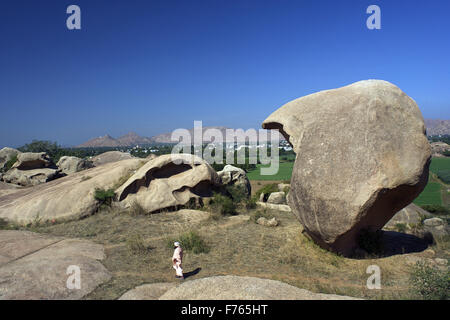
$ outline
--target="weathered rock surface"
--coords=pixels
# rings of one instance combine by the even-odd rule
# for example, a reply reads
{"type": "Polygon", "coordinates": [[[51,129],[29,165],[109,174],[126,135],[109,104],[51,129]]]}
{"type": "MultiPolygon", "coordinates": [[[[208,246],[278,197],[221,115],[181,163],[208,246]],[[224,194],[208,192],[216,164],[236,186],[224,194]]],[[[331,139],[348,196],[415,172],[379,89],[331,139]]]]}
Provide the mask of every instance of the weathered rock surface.
{"type": "Polygon", "coordinates": [[[279,281],[252,277],[230,276],[216,276],[214,277],[204,278],[185,282],[180,285],[169,290],[158,299],[163,300],[352,300],[357,299],[352,297],[329,294],[314,293],[307,290],[298,288],[279,281]]]}
{"type": "Polygon", "coordinates": [[[72,156],[64,156],[59,159],[59,160],[56,165],[60,169],[62,173],[66,174],[70,174],[84,170],[94,167],[93,163],[91,161],[72,156]]]}
{"type": "Polygon", "coordinates": [[[389,82],[378,80],[367,80],[358,82],[342,88],[318,92],[289,102],[269,116],[263,123],[264,129],[279,129],[292,146],[297,155],[291,181],[291,189],[288,195],[288,203],[308,234],[322,247],[348,255],[355,248],[357,237],[362,229],[380,229],[397,212],[410,203],[424,188],[428,179],[431,149],[425,134],[425,127],[422,115],[415,102],[397,87],[389,82]]]}
{"type": "Polygon", "coordinates": [[[151,284],[146,284],[139,286],[124,293],[118,300],[158,300],[164,293],[178,285],[175,283],[153,283],[151,284]]]}
{"type": "Polygon", "coordinates": [[[259,201],[255,203],[257,204],[257,206],[262,208],[265,209],[280,211],[287,212],[292,212],[292,211],[289,205],[283,204],[274,204],[266,202],[259,201]]]}
{"type": "Polygon", "coordinates": [[[247,177],[246,172],[242,169],[235,167],[231,165],[225,165],[222,171],[217,172],[222,184],[225,185],[230,185],[241,186],[246,192],[249,197],[251,193],[251,187],[249,179],[247,177]]]}
{"type": "Polygon", "coordinates": [[[0,197],[1,197],[8,194],[14,193],[19,190],[20,190],[21,187],[17,185],[4,182],[0,181],[0,197]]]}
{"type": "Polygon", "coordinates": [[[269,196],[267,200],[267,203],[278,204],[286,204],[286,196],[284,192],[272,192],[269,196]]]}
{"type": "Polygon", "coordinates": [[[186,154],[168,154],[159,157],[146,163],[116,191],[118,201],[121,201],[125,207],[130,207],[136,203],[142,207],[146,212],[151,212],[180,205],[184,205],[188,203],[190,199],[198,199],[212,196],[212,188],[220,184],[219,177],[213,168],[205,161],[197,156],[186,154]],[[175,164],[179,161],[183,161],[183,163],[175,164]]]}
{"type": "Polygon", "coordinates": [[[398,224],[404,224],[408,225],[412,227],[412,226],[421,222],[421,216],[427,217],[431,217],[431,214],[413,203],[412,203],[407,206],[395,214],[384,227],[389,228],[394,228],[398,224]]]}
{"type": "Polygon", "coordinates": [[[16,163],[12,167],[12,169],[16,168],[20,170],[30,170],[44,168],[54,167],[53,163],[49,156],[44,152],[37,153],[28,152],[24,153],[17,154],[17,159],[16,163]]]}
{"type": "Polygon", "coordinates": [[[11,160],[14,156],[16,156],[21,153],[21,152],[15,149],[7,147],[5,147],[0,150],[0,171],[4,170],[5,168],[6,163],[11,160]]]}
{"type": "Polygon", "coordinates": [[[97,286],[111,278],[110,272],[97,260],[105,259],[103,246],[89,241],[76,239],[67,239],[38,234],[26,231],[16,231],[2,230],[0,234],[0,300],[7,300],[18,299],[22,300],[35,299],[79,299],[94,290],[97,286]],[[69,266],[79,266],[81,274],[81,289],[67,289],[68,278],[73,273],[66,274],[69,266]]]}
{"type": "Polygon", "coordinates": [[[21,170],[14,168],[6,172],[3,176],[3,181],[9,183],[16,184],[22,186],[34,186],[51,181],[64,175],[58,169],[50,168],[45,168],[25,170],[21,170]]]}
{"type": "Polygon", "coordinates": [[[450,151],[450,145],[444,142],[442,142],[438,141],[440,142],[435,142],[431,143],[431,145],[432,153],[433,157],[444,157],[443,153],[447,151],[450,151]]]}
{"type": "Polygon", "coordinates": [[[43,184],[19,190],[11,194],[0,196],[0,217],[14,222],[23,223],[28,223],[33,221],[37,216],[44,221],[54,219],[74,219],[79,218],[93,214],[99,206],[99,202],[94,199],[95,188],[109,189],[117,187],[117,184],[126,177],[130,175],[141,166],[143,160],[135,159],[131,159],[112,163],[80,172],[43,184]]]}
{"type": "Polygon", "coordinates": [[[94,165],[95,166],[99,166],[108,163],[124,160],[136,158],[131,155],[131,154],[118,151],[109,151],[96,156],[91,159],[91,160],[94,165]]]}

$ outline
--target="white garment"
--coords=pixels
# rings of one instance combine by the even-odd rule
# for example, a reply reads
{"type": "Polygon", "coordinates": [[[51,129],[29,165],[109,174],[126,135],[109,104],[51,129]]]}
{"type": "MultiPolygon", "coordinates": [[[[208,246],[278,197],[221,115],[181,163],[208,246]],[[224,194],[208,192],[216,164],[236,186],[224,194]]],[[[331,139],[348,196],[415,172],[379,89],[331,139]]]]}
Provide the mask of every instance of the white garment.
{"type": "Polygon", "coordinates": [[[173,267],[176,271],[176,275],[182,277],[183,277],[182,260],[183,255],[183,251],[181,247],[177,247],[174,251],[173,257],[172,259],[173,263],[173,267]]]}

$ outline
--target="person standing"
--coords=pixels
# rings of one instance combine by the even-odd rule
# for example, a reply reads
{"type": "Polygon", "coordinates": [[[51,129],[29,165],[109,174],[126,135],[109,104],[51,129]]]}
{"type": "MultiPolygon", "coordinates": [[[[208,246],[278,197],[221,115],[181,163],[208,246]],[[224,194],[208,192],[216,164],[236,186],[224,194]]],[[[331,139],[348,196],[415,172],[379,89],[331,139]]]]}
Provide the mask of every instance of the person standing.
{"type": "Polygon", "coordinates": [[[175,242],[174,245],[174,253],[172,258],[173,266],[173,267],[176,271],[176,278],[183,279],[184,279],[183,271],[182,266],[183,251],[181,246],[179,242],[175,242]]]}

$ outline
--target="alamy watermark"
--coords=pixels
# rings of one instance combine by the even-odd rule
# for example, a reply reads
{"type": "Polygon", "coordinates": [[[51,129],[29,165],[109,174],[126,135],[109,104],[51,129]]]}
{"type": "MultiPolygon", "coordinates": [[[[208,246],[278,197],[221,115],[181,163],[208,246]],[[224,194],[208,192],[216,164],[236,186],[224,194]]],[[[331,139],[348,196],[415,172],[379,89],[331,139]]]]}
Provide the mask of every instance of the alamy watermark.
{"type": "Polygon", "coordinates": [[[278,173],[279,167],[279,154],[280,144],[280,135],[278,130],[250,129],[245,131],[242,129],[230,129],[220,130],[216,128],[209,128],[203,131],[202,121],[194,121],[194,129],[190,131],[186,129],[177,129],[172,132],[171,137],[171,141],[177,143],[172,150],[173,162],[179,164],[187,160],[174,156],[180,153],[188,154],[192,153],[201,158],[210,164],[230,164],[256,164],[260,163],[267,166],[261,166],[261,175],[274,175],[278,173]]]}

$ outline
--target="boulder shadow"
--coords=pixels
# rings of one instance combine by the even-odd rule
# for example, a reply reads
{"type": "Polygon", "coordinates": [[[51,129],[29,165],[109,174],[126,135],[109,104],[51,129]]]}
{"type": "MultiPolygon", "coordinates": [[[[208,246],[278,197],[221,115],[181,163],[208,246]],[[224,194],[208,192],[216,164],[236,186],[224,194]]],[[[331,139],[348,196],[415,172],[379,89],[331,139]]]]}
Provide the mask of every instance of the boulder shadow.
{"type": "Polygon", "coordinates": [[[400,254],[406,254],[410,253],[421,252],[427,249],[433,243],[433,239],[428,238],[426,237],[422,238],[411,234],[407,234],[393,231],[383,231],[383,251],[382,257],[387,257],[400,254]]]}
{"type": "Polygon", "coordinates": [[[184,279],[188,278],[197,274],[201,271],[201,268],[196,268],[195,270],[185,273],[183,273],[184,279]]]}

